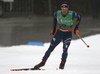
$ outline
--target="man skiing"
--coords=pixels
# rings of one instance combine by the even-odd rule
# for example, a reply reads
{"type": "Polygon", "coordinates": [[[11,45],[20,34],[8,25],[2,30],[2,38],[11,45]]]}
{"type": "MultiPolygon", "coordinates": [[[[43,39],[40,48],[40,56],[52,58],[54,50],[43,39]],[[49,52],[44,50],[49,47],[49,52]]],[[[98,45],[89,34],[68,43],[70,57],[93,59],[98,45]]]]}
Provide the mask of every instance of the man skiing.
{"type": "Polygon", "coordinates": [[[70,11],[69,8],[69,4],[67,1],[63,2],[62,2],[61,6],[61,10],[58,10],[58,11],[54,13],[53,25],[53,29],[51,30],[51,34],[54,35],[53,40],[52,38],[50,46],[43,57],[42,61],[38,64],[36,66],[35,65],[33,69],[38,69],[43,66],[44,66],[51,53],[58,44],[62,41],[63,41],[63,51],[60,66],[59,64],[59,69],[64,69],[64,68],[68,54],[68,48],[70,44],[72,37],[73,22],[74,18],[77,18],[77,22],[75,27],[74,30],[74,34],[76,34],[77,36],[78,32],[78,28],[81,20],[81,16],[77,13],[73,11],[70,11]],[[57,24],[58,26],[57,32],[56,33],[56,28],[57,24]]]}

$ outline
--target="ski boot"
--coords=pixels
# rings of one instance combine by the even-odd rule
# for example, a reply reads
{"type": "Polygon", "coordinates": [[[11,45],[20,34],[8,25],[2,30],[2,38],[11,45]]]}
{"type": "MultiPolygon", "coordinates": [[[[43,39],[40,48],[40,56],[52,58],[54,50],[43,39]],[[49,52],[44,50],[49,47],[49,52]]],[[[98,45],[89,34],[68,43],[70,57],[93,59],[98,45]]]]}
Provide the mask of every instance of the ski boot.
{"type": "Polygon", "coordinates": [[[39,68],[45,65],[45,61],[41,60],[43,61],[38,64],[34,66],[35,67],[30,69],[32,70],[39,70],[39,68]]]}
{"type": "Polygon", "coordinates": [[[64,69],[65,64],[66,63],[61,61],[59,68],[60,69],[64,69]]]}

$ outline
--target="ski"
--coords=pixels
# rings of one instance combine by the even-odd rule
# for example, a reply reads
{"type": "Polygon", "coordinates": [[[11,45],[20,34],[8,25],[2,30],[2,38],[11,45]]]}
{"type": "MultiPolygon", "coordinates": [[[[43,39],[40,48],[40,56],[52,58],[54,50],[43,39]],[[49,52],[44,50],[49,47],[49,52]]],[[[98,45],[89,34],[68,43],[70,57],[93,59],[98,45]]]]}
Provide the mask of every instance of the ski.
{"type": "Polygon", "coordinates": [[[42,69],[38,68],[40,69],[28,68],[22,68],[20,69],[10,69],[10,71],[23,71],[34,70],[44,70],[46,69],[42,69]]]}

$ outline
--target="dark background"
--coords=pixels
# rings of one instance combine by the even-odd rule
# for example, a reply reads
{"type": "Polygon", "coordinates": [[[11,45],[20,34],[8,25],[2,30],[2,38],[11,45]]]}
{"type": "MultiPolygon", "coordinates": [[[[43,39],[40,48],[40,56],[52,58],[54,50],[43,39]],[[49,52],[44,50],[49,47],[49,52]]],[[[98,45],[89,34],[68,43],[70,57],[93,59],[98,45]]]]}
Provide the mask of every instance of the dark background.
{"type": "MultiPolygon", "coordinates": [[[[96,34],[100,34],[100,0],[14,0],[13,2],[9,1],[10,2],[5,2],[2,0],[0,0],[0,46],[6,46],[19,45],[26,44],[30,41],[37,42],[50,42],[53,36],[50,35],[50,32],[53,26],[53,15],[55,11],[60,10],[61,3],[64,1],[68,1],[70,5],[70,8],[68,9],[75,11],[81,15],[82,15],[82,20],[80,24],[79,31],[80,36],[83,37],[92,35],[96,34]]],[[[77,36],[73,34],[73,39],[77,39],[78,38],[77,36]]],[[[75,23],[77,22],[74,22],[74,27],[75,25],[75,23]]],[[[76,21],[76,19],[74,20],[76,21]]]]}

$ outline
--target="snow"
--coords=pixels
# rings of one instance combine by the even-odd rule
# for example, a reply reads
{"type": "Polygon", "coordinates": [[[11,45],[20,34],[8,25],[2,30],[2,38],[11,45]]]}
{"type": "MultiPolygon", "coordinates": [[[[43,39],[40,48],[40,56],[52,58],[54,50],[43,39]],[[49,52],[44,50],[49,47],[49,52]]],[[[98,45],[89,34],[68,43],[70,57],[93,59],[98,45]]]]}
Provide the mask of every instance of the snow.
{"type": "Polygon", "coordinates": [[[60,67],[59,66],[61,60],[62,48],[62,44],[63,46],[62,42],[58,45],[52,53],[47,62],[45,66],[41,68],[45,69],[46,70],[36,71],[10,71],[10,69],[17,68],[23,68],[34,67],[34,65],[38,64],[43,59],[41,58],[45,55],[44,54],[48,48],[50,44],[51,43],[44,43],[44,46],[36,46],[22,45],[18,46],[4,47],[0,47],[0,74],[100,74],[100,48],[99,41],[100,43],[99,37],[100,39],[100,34],[96,34],[98,35],[95,35],[83,38],[86,43],[90,45],[90,48],[87,48],[85,44],[79,39],[75,40],[72,40],[71,44],[69,48],[69,55],[66,63],[65,68],[64,70],[57,70],[55,69],[60,67]]]}

